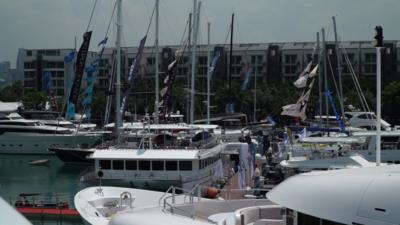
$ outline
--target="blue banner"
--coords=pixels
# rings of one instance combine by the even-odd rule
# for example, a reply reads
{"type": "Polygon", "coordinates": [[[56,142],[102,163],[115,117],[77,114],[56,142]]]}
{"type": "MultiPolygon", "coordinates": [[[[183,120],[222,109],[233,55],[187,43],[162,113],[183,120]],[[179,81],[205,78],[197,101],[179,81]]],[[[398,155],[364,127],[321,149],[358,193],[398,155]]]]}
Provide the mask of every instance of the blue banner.
{"type": "Polygon", "coordinates": [[[128,82],[129,86],[125,92],[122,100],[120,110],[120,114],[123,116],[125,112],[127,105],[128,98],[130,94],[131,90],[133,86],[133,82],[134,78],[138,72],[139,68],[139,63],[140,63],[144,47],[144,46],[146,42],[147,35],[145,35],[140,42],[139,48],[135,58],[134,61],[133,61],[129,71],[128,82]]]}
{"type": "Polygon", "coordinates": [[[244,81],[242,85],[242,91],[245,91],[246,90],[251,77],[251,75],[253,71],[253,67],[249,67],[245,75],[245,77],[244,81]]]}
{"type": "Polygon", "coordinates": [[[217,52],[213,58],[212,61],[211,65],[209,69],[208,74],[209,79],[211,79],[213,75],[219,59],[220,57],[220,52],[217,52]]]}
{"type": "Polygon", "coordinates": [[[46,71],[43,76],[42,79],[42,91],[49,92],[50,89],[52,85],[51,73],[50,71],[46,71]]]}

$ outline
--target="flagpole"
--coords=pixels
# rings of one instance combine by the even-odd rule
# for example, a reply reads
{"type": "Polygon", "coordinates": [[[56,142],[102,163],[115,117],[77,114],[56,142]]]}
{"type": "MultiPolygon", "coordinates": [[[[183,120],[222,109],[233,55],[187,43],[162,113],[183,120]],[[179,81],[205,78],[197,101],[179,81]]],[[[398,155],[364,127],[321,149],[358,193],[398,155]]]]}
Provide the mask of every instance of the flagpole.
{"type": "Polygon", "coordinates": [[[207,124],[210,124],[210,73],[209,75],[210,67],[210,31],[210,27],[211,23],[209,21],[207,24],[207,74],[206,72],[207,76],[207,124]]]}
{"type": "MultiPolygon", "coordinates": [[[[192,21],[192,13],[189,13],[189,23],[188,40],[188,49],[190,49],[192,44],[191,41],[192,41],[191,38],[193,28],[192,21]]],[[[190,92],[187,92],[186,97],[186,119],[187,123],[190,123],[190,92]]],[[[190,73],[188,73],[187,76],[187,81],[186,86],[188,90],[190,86],[190,73]]],[[[191,64],[190,66],[192,66],[191,64]]],[[[190,68],[191,70],[191,67],[190,68]]]]}

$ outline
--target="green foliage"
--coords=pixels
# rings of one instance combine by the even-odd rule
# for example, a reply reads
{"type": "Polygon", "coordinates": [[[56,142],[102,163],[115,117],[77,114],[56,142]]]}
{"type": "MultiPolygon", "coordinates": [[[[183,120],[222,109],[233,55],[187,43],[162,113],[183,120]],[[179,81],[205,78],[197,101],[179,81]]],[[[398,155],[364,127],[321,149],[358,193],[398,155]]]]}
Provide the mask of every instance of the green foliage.
{"type": "Polygon", "coordinates": [[[23,93],[23,89],[22,82],[19,81],[14,84],[10,86],[8,86],[0,90],[0,101],[7,102],[13,102],[20,101],[23,93]]]}

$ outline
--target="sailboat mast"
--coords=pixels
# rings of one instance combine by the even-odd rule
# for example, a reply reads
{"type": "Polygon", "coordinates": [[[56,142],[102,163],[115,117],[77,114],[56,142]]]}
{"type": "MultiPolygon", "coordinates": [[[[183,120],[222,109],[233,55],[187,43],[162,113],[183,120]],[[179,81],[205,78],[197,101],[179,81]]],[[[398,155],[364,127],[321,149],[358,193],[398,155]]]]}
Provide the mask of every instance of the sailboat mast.
{"type": "Polygon", "coordinates": [[[201,2],[197,2],[197,0],[194,0],[194,8],[193,17],[194,21],[193,22],[194,26],[193,35],[192,56],[191,85],[191,91],[190,118],[190,124],[194,124],[194,116],[195,96],[195,81],[196,61],[196,56],[197,40],[199,24],[201,2]]]}
{"type": "MultiPolygon", "coordinates": [[[[325,29],[323,28],[321,29],[322,35],[322,45],[323,51],[322,55],[324,64],[324,80],[325,92],[329,91],[328,90],[327,70],[326,55],[326,51],[325,34],[325,29]]],[[[326,119],[326,128],[330,127],[329,126],[329,120],[328,115],[329,117],[328,99],[328,95],[326,94],[325,94],[325,101],[326,119]]],[[[329,132],[328,133],[329,135],[329,132]]]]}
{"type": "Polygon", "coordinates": [[[334,32],[335,42],[335,47],[337,59],[337,69],[338,73],[339,91],[339,99],[341,110],[341,114],[343,122],[345,122],[344,107],[343,99],[342,80],[341,60],[341,54],[339,51],[339,49],[340,51],[338,42],[337,33],[336,22],[335,17],[332,17],[333,23],[334,32]]]}
{"type": "MultiPolygon", "coordinates": [[[[190,92],[187,92],[186,99],[186,119],[187,123],[190,123],[190,92]]],[[[192,44],[191,42],[191,38],[193,26],[192,21],[192,13],[189,13],[189,24],[188,41],[188,48],[190,49],[192,44]]],[[[187,84],[186,86],[188,90],[190,86],[190,73],[188,73],[187,76],[187,84]]],[[[192,66],[191,64],[190,66],[192,66]]]]}
{"type": "Polygon", "coordinates": [[[210,60],[211,62],[210,56],[211,58],[210,51],[210,22],[208,22],[207,25],[207,124],[210,124],[210,73],[209,75],[210,67],[210,60]]]}
{"type": "Polygon", "coordinates": [[[229,101],[230,107],[232,103],[233,104],[232,100],[231,85],[231,76],[232,70],[233,52],[233,32],[234,26],[233,28],[234,20],[234,13],[232,13],[231,22],[231,29],[230,44],[230,48],[229,65],[229,93],[230,103],[229,101]]]}
{"type": "Polygon", "coordinates": [[[115,125],[117,138],[117,142],[120,143],[119,130],[121,126],[121,120],[122,122],[121,116],[122,116],[120,112],[121,96],[121,92],[120,94],[121,88],[121,22],[122,24],[121,18],[122,0],[117,0],[117,34],[116,41],[117,55],[117,59],[116,88],[116,111],[115,109],[116,116],[115,125]]]}
{"type": "MultiPolygon", "coordinates": [[[[319,119],[320,127],[322,127],[322,82],[320,69],[319,69],[318,70],[318,75],[319,93],[319,119]]],[[[321,59],[323,54],[319,55],[320,51],[320,39],[319,32],[316,33],[317,43],[318,61],[318,65],[321,69],[321,59]]]]}
{"type": "Polygon", "coordinates": [[[155,58],[155,67],[156,65],[155,72],[155,95],[156,95],[154,108],[155,114],[155,123],[158,124],[159,120],[159,112],[158,108],[159,102],[159,45],[158,41],[159,33],[159,0],[156,0],[156,10],[155,8],[156,13],[155,32],[155,53],[156,51],[155,58]]]}
{"type": "Polygon", "coordinates": [[[375,29],[376,30],[376,34],[375,38],[377,42],[375,47],[376,47],[376,80],[376,110],[377,114],[376,125],[376,133],[377,131],[376,140],[376,165],[380,167],[381,159],[381,50],[384,48],[383,43],[383,28],[380,26],[376,26],[375,29]]]}

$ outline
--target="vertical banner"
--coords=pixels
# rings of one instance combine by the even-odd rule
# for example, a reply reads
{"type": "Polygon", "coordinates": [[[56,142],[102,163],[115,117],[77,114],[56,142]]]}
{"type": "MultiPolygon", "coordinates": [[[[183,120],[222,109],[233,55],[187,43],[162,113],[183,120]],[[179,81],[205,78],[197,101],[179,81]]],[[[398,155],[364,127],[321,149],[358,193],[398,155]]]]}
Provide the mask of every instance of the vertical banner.
{"type": "Polygon", "coordinates": [[[84,70],[90,42],[92,32],[90,31],[84,33],[83,39],[84,39],[82,44],[78,52],[75,69],[75,77],[71,90],[69,98],[69,101],[72,103],[77,104],[79,95],[80,93],[80,88],[84,70]]]}
{"type": "Polygon", "coordinates": [[[147,35],[145,35],[140,42],[139,48],[135,58],[134,61],[133,61],[129,71],[128,82],[129,87],[125,90],[124,95],[122,99],[120,110],[120,113],[123,118],[126,109],[128,98],[130,94],[133,84],[133,82],[134,78],[138,72],[139,68],[139,63],[140,63],[144,47],[144,46],[146,42],[147,35]]]}

